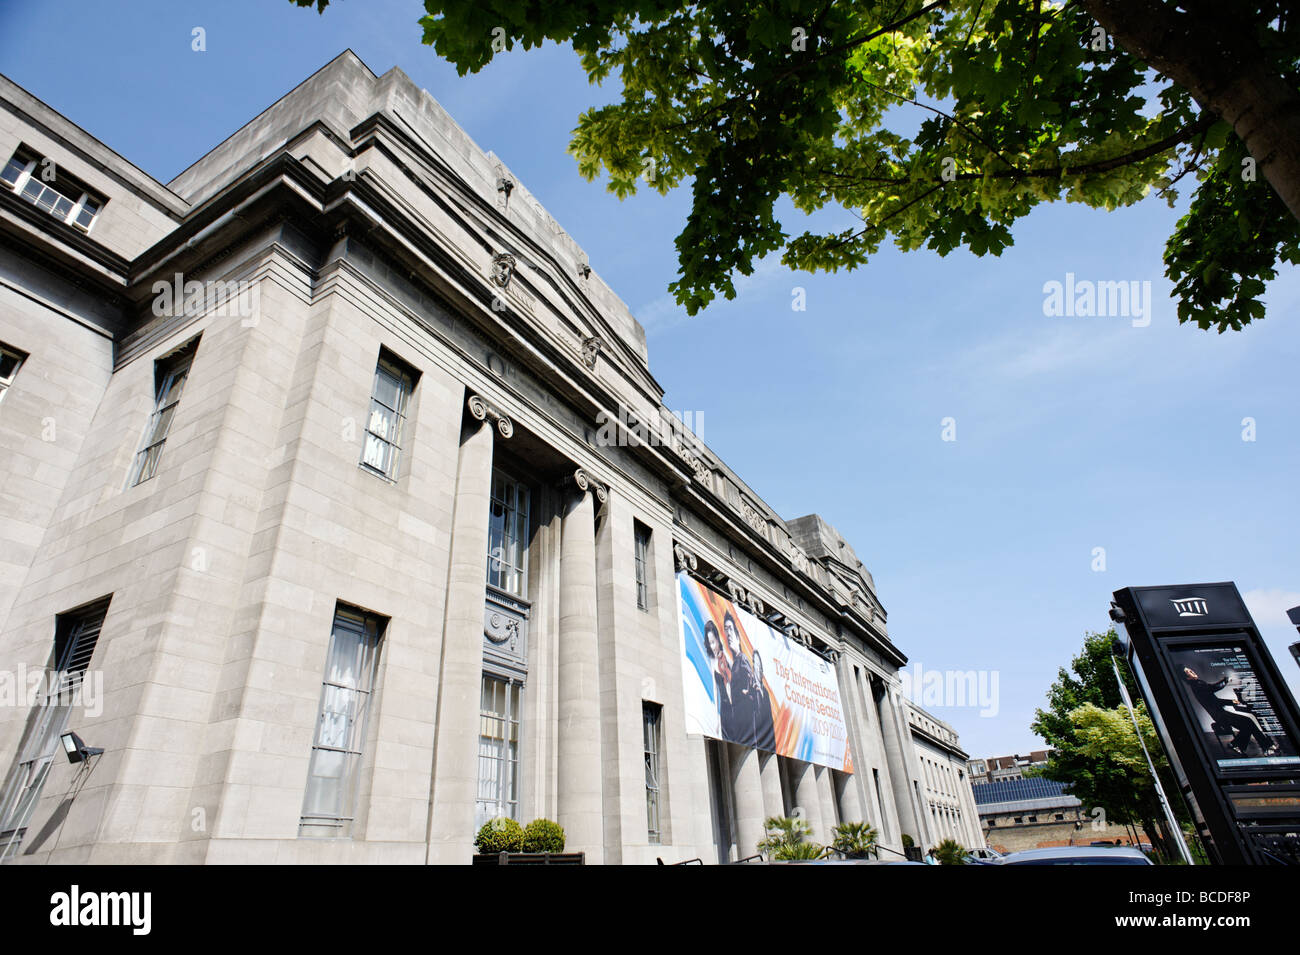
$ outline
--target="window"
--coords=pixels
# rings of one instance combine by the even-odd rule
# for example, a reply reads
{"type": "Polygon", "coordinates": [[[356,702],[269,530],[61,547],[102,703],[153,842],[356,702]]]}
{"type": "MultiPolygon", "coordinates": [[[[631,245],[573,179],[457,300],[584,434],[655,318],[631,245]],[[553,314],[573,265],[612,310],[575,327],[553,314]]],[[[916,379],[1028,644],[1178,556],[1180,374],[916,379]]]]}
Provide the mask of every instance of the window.
{"type": "Polygon", "coordinates": [[[518,820],[519,717],[522,692],[522,686],[519,682],[484,674],[482,678],[480,717],[478,791],[475,826],[476,830],[488,821],[502,816],[518,820]]]}
{"type": "Polygon", "coordinates": [[[12,383],[20,367],[26,358],[27,354],[0,343],[0,401],[2,401],[8,389],[12,383]]]}
{"type": "Polygon", "coordinates": [[[644,611],[649,611],[648,564],[651,529],[634,520],[634,535],[635,539],[634,552],[635,572],[637,603],[638,608],[644,611]]]}
{"type": "Polygon", "coordinates": [[[366,468],[390,480],[396,480],[408,403],[416,376],[412,370],[386,351],[382,351],[375,372],[369,415],[367,421],[361,465],[366,468]]]}
{"type": "Polygon", "coordinates": [[[493,471],[487,570],[487,584],[518,597],[527,598],[527,553],[530,495],[529,489],[500,471],[493,471]]]}
{"type": "Polygon", "coordinates": [[[53,160],[39,157],[28,150],[20,149],[8,161],[0,174],[0,182],[25,199],[56,218],[83,231],[89,230],[104,201],[57,167],[53,160]]]}
{"type": "Polygon", "coordinates": [[[661,843],[660,788],[661,771],[660,767],[662,707],[658,704],[643,701],[643,728],[648,842],[653,845],[661,843]]]}
{"type": "Polygon", "coordinates": [[[100,633],[109,603],[109,597],[79,610],[58,616],[53,657],[54,669],[42,683],[42,698],[29,717],[26,732],[0,798],[0,861],[17,855],[31,815],[38,801],[52,762],[61,751],[58,738],[65,732],[72,707],[80,703],[80,690],[100,633]]]}
{"type": "Polygon", "coordinates": [[[155,363],[155,380],[156,388],[155,405],[140,448],[134,461],[128,487],[132,487],[151,479],[156,473],[164,444],[166,440],[190,370],[197,344],[196,339],[179,350],[155,363]]]}
{"type": "Polygon", "coordinates": [[[387,620],[339,603],[336,610],[328,653],[299,832],[300,836],[350,838],[353,834],[362,751],[377,669],[379,645],[387,620]]]}

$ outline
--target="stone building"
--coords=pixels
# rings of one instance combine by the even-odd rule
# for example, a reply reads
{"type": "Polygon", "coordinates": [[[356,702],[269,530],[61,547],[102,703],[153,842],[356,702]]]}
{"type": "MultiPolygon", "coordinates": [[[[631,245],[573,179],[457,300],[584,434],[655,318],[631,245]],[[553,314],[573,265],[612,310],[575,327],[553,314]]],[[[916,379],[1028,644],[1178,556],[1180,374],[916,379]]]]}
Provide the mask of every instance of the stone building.
{"type": "Polygon", "coordinates": [[[986,783],[1023,778],[1026,770],[1040,770],[1047,766],[1052,749],[1032,751],[1026,755],[999,756],[983,759],[970,760],[967,765],[972,784],[976,786],[986,783]]]}
{"type": "Polygon", "coordinates": [[[1078,798],[1064,792],[1065,784],[1040,777],[1018,775],[976,785],[974,791],[979,818],[987,844],[1003,852],[1014,852],[1028,849],[1099,843],[1134,845],[1139,843],[1131,829],[1109,823],[1101,809],[1083,806],[1078,798]]]}
{"type": "Polygon", "coordinates": [[[801,811],[824,842],[837,820],[869,820],[894,849],[944,799],[961,803],[948,772],[925,803],[912,803],[922,745],[956,757],[956,738],[922,728],[896,691],[904,654],[891,642],[872,578],[832,526],[814,515],[788,522],[665,410],[640,326],[581,251],[499,158],[478,148],[429,95],[396,68],[379,77],[347,51],[164,185],[13,83],[0,77],[0,528],[0,772],[0,847],[9,861],[88,863],[468,863],[477,826],[492,816],[557,819],[589,862],[722,861],[752,854],[766,816],[801,811]],[[841,770],[684,731],[679,580],[703,582],[820,659],[834,676],[853,761],[841,770]]]}
{"type": "Polygon", "coordinates": [[[960,747],[956,731],[948,724],[936,718],[909,700],[904,700],[915,760],[909,797],[918,805],[921,822],[917,826],[921,846],[928,848],[945,839],[952,839],[968,849],[984,846],[985,842],[967,768],[968,756],[960,747]]]}

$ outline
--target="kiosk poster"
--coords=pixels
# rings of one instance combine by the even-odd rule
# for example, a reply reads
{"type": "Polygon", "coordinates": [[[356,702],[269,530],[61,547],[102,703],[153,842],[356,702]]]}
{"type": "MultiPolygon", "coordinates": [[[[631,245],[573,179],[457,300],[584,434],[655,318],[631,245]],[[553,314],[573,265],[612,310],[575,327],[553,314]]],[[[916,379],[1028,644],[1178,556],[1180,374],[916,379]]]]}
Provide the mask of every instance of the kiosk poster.
{"type": "Polygon", "coordinates": [[[1300,750],[1287,733],[1263,687],[1245,647],[1226,643],[1222,645],[1169,648],[1169,657],[1189,704],[1189,708],[1208,750],[1219,769],[1224,770],[1300,765],[1300,750]]]}
{"type": "Polygon", "coordinates": [[[853,767],[835,668],[821,657],[720,594],[682,572],[678,579],[686,731],[724,740],[850,773],[853,767]]]}

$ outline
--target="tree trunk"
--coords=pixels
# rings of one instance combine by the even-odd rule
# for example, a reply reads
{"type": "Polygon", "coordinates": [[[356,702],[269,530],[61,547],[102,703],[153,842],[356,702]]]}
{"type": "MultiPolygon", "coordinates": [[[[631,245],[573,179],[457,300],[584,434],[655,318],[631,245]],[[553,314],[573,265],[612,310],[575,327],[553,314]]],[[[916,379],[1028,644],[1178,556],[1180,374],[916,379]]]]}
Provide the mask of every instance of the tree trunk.
{"type": "Polygon", "coordinates": [[[1239,15],[1228,2],[1187,3],[1196,13],[1178,12],[1173,4],[1152,0],[1080,0],[1080,4],[1114,39],[1116,43],[1188,91],[1201,107],[1228,122],[1256,161],[1258,169],[1296,218],[1300,220],[1300,91],[1273,70],[1253,32],[1254,22],[1239,15]]]}

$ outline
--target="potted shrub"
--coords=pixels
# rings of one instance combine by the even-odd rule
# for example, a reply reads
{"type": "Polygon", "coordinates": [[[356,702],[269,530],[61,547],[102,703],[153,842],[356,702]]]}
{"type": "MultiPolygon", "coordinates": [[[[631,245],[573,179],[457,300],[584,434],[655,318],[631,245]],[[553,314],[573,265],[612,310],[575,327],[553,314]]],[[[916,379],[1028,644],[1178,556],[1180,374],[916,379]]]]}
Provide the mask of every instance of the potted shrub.
{"type": "Polygon", "coordinates": [[[846,822],[833,828],[833,847],[849,859],[861,859],[876,855],[879,835],[877,830],[866,822],[846,822]]]}
{"type": "Polygon", "coordinates": [[[498,854],[502,852],[522,852],[524,844],[524,830],[516,820],[505,817],[497,817],[484,824],[480,829],[475,839],[475,846],[481,854],[498,854]]]}
{"type": "Polygon", "coordinates": [[[530,853],[560,853],[564,851],[565,843],[565,833],[563,828],[556,822],[543,818],[538,818],[527,824],[523,830],[523,842],[522,851],[530,853]]]}
{"type": "Polygon", "coordinates": [[[967,850],[952,838],[946,838],[930,850],[940,865],[966,865],[967,850]]]}
{"type": "Polygon", "coordinates": [[[475,839],[477,852],[472,861],[477,865],[585,865],[585,852],[564,853],[566,837],[564,829],[552,820],[537,818],[524,827],[512,819],[498,816],[481,827],[475,839]]]}
{"type": "Polygon", "coordinates": [[[812,833],[809,825],[802,819],[786,817],[773,817],[766,820],[764,827],[767,834],[757,847],[759,851],[765,853],[774,861],[803,861],[817,859],[824,853],[824,847],[806,839],[812,833]]]}

